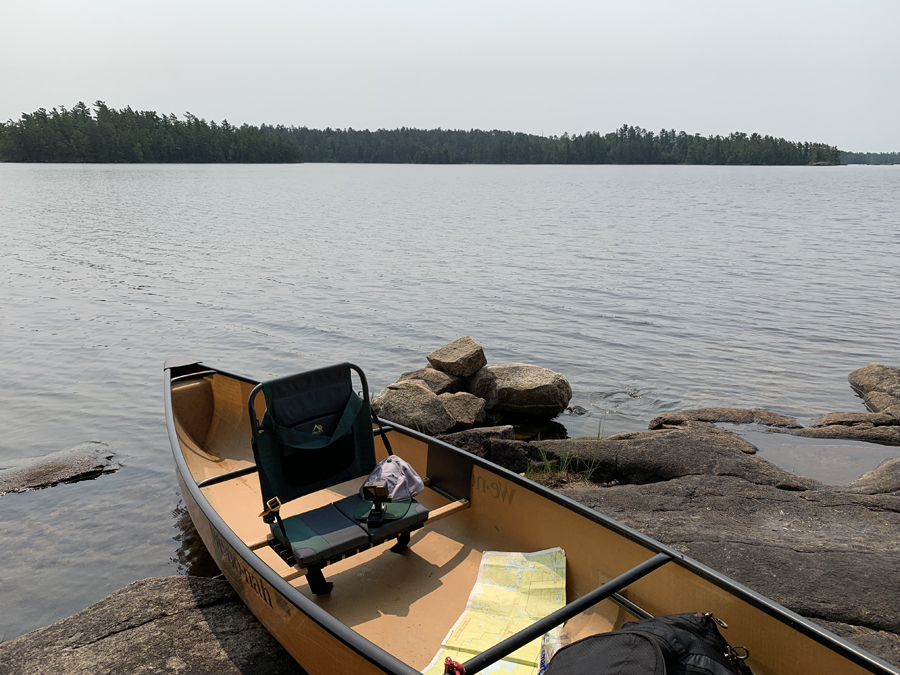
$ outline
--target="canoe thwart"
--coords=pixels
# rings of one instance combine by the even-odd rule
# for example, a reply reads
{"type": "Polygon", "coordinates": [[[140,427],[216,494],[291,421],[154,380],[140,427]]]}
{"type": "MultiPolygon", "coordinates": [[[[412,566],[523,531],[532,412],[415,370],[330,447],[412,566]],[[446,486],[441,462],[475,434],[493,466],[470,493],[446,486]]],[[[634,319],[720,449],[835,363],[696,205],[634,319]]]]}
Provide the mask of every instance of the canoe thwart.
{"type": "Polygon", "coordinates": [[[672,560],[671,556],[665,553],[659,553],[649,559],[573,601],[523,630],[511,636],[467,661],[463,665],[463,672],[473,675],[525,645],[529,642],[591,607],[608,598],[635,581],[643,577],[672,560]]]}
{"type": "Polygon", "coordinates": [[[279,576],[284,580],[290,582],[307,575],[307,569],[294,569],[290,569],[279,573],[279,576]]]}
{"type": "Polygon", "coordinates": [[[427,524],[431,524],[437,521],[466,509],[471,505],[468,499],[460,499],[440,507],[429,512],[427,520],[424,522],[427,524]]]}
{"type": "Polygon", "coordinates": [[[269,545],[269,535],[266,535],[258,539],[247,542],[247,545],[250,550],[253,551],[263,548],[269,545]]]}

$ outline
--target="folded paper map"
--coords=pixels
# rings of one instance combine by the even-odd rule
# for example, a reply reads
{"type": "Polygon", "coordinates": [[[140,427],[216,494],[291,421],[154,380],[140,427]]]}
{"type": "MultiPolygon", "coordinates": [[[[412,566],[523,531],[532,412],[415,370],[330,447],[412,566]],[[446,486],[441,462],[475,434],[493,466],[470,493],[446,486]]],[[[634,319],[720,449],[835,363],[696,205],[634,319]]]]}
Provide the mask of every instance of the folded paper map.
{"type": "MultiPolygon", "coordinates": [[[[469,597],[465,611],[447,635],[437,656],[423,672],[427,675],[441,675],[444,671],[444,662],[446,657],[462,663],[566,605],[565,578],[566,559],[564,551],[560,547],[532,553],[504,552],[484,552],[475,585],[469,597]]],[[[541,638],[539,637],[501,660],[479,672],[486,674],[537,675],[540,661],[541,638]]]]}

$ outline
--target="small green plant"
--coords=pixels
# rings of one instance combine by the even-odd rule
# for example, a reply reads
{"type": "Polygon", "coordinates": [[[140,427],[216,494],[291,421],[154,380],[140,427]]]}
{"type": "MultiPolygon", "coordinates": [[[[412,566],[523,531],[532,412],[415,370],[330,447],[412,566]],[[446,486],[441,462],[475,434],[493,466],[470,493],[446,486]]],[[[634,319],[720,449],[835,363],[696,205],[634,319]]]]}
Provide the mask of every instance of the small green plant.
{"type": "Polygon", "coordinates": [[[531,462],[526,469],[525,476],[532,480],[553,487],[574,482],[580,480],[593,481],[603,462],[604,457],[601,442],[603,438],[604,419],[599,424],[593,452],[589,458],[580,457],[570,443],[565,443],[562,447],[560,452],[550,452],[544,445],[539,437],[533,442],[537,449],[540,461],[531,462]]]}
{"type": "Polygon", "coordinates": [[[588,480],[593,480],[594,475],[601,464],[601,440],[603,436],[603,427],[605,418],[600,420],[598,427],[598,432],[593,453],[585,468],[583,473],[588,480]]]}

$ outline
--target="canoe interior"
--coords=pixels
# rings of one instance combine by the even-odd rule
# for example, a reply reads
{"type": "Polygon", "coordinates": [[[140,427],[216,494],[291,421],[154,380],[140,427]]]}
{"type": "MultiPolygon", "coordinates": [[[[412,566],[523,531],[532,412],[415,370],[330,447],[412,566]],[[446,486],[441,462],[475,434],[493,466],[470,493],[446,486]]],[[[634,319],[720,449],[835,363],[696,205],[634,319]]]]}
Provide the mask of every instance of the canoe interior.
{"type": "MultiPolygon", "coordinates": [[[[484,551],[534,551],[561,546],[567,555],[567,601],[573,600],[654,555],[655,551],[519,482],[472,462],[470,457],[395,431],[389,433],[393,450],[447,493],[470,500],[469,508],[414,532],[408,551],[395,555],[386,544],[325,567],[325,577],[335,585],[330,596],[312,596],[303,577],[289,581],[299,592],[365,638],[418,671],[425,668],[439,650],[440,643],[465,608],[484,551]]],[[[682,565],[671,562],[628,587],[623,595],[655,615],[695,611],[712,612],[730,626],[723,634],[732,645],[746,645],[752,654],[749,663],[757,675],[806,675],[810,673],[857,673],[872,672],[790,626],[682,565]]],[[[197,481],[253,464],[246,400],[254,384],[219,374],[171,385],[172,410],[180,448],[192,478],[197,481]]],[[[256,473],[201,489],[208,502],[243,543],[258,541],[269,529],[258,516],[262,505],[256,473]]],[[[569,622],[574,638],[613,629],[635,618],[608,600],[569,622]]],[[[282,509],[286,517],[356,492],[361,478],[292,502],[282,509]]],[[[279,575],[289,575],[293,570],[266,546],[253,552],[279,575]]],[[[427,488],[418,500],[431,510],[447,504],[448,500],[427,488]]],[[[316,666],[292,651],[298,661],[313,673],[316,666]]],[[[381,438],[375,437],[379,459],[386,455],[381,438]]],[[[260,393],[255,408],[261,416],[266,404],[260,393]]],[[[276,636],[291,650],[283,636],[276,636]]]]}

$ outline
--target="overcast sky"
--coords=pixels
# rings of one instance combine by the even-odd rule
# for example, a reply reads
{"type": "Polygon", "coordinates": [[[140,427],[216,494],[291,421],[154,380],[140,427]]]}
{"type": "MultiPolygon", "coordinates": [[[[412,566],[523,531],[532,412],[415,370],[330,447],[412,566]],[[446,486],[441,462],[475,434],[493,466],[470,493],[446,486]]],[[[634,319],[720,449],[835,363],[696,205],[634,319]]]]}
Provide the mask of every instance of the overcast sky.
{"type": "Polygon", "coordinates": [[[900,143],[900,0],[728,1],[509,2],[349,1],[310,3],[297,1],[159,0],[140,2],[92,0],[0,0],[3,29],[0,41],[0,119],[18,118],[22,112],[102,99],[110,106],[193,114],[207,119],[317,127],[392,128],[401,126],[516,130],[547,135],[612,130],[625,123],[656,130],[663,127],[705,134],[725,134],[737,130],[833,144],[849,151],[899,151],[900,143]]]}

